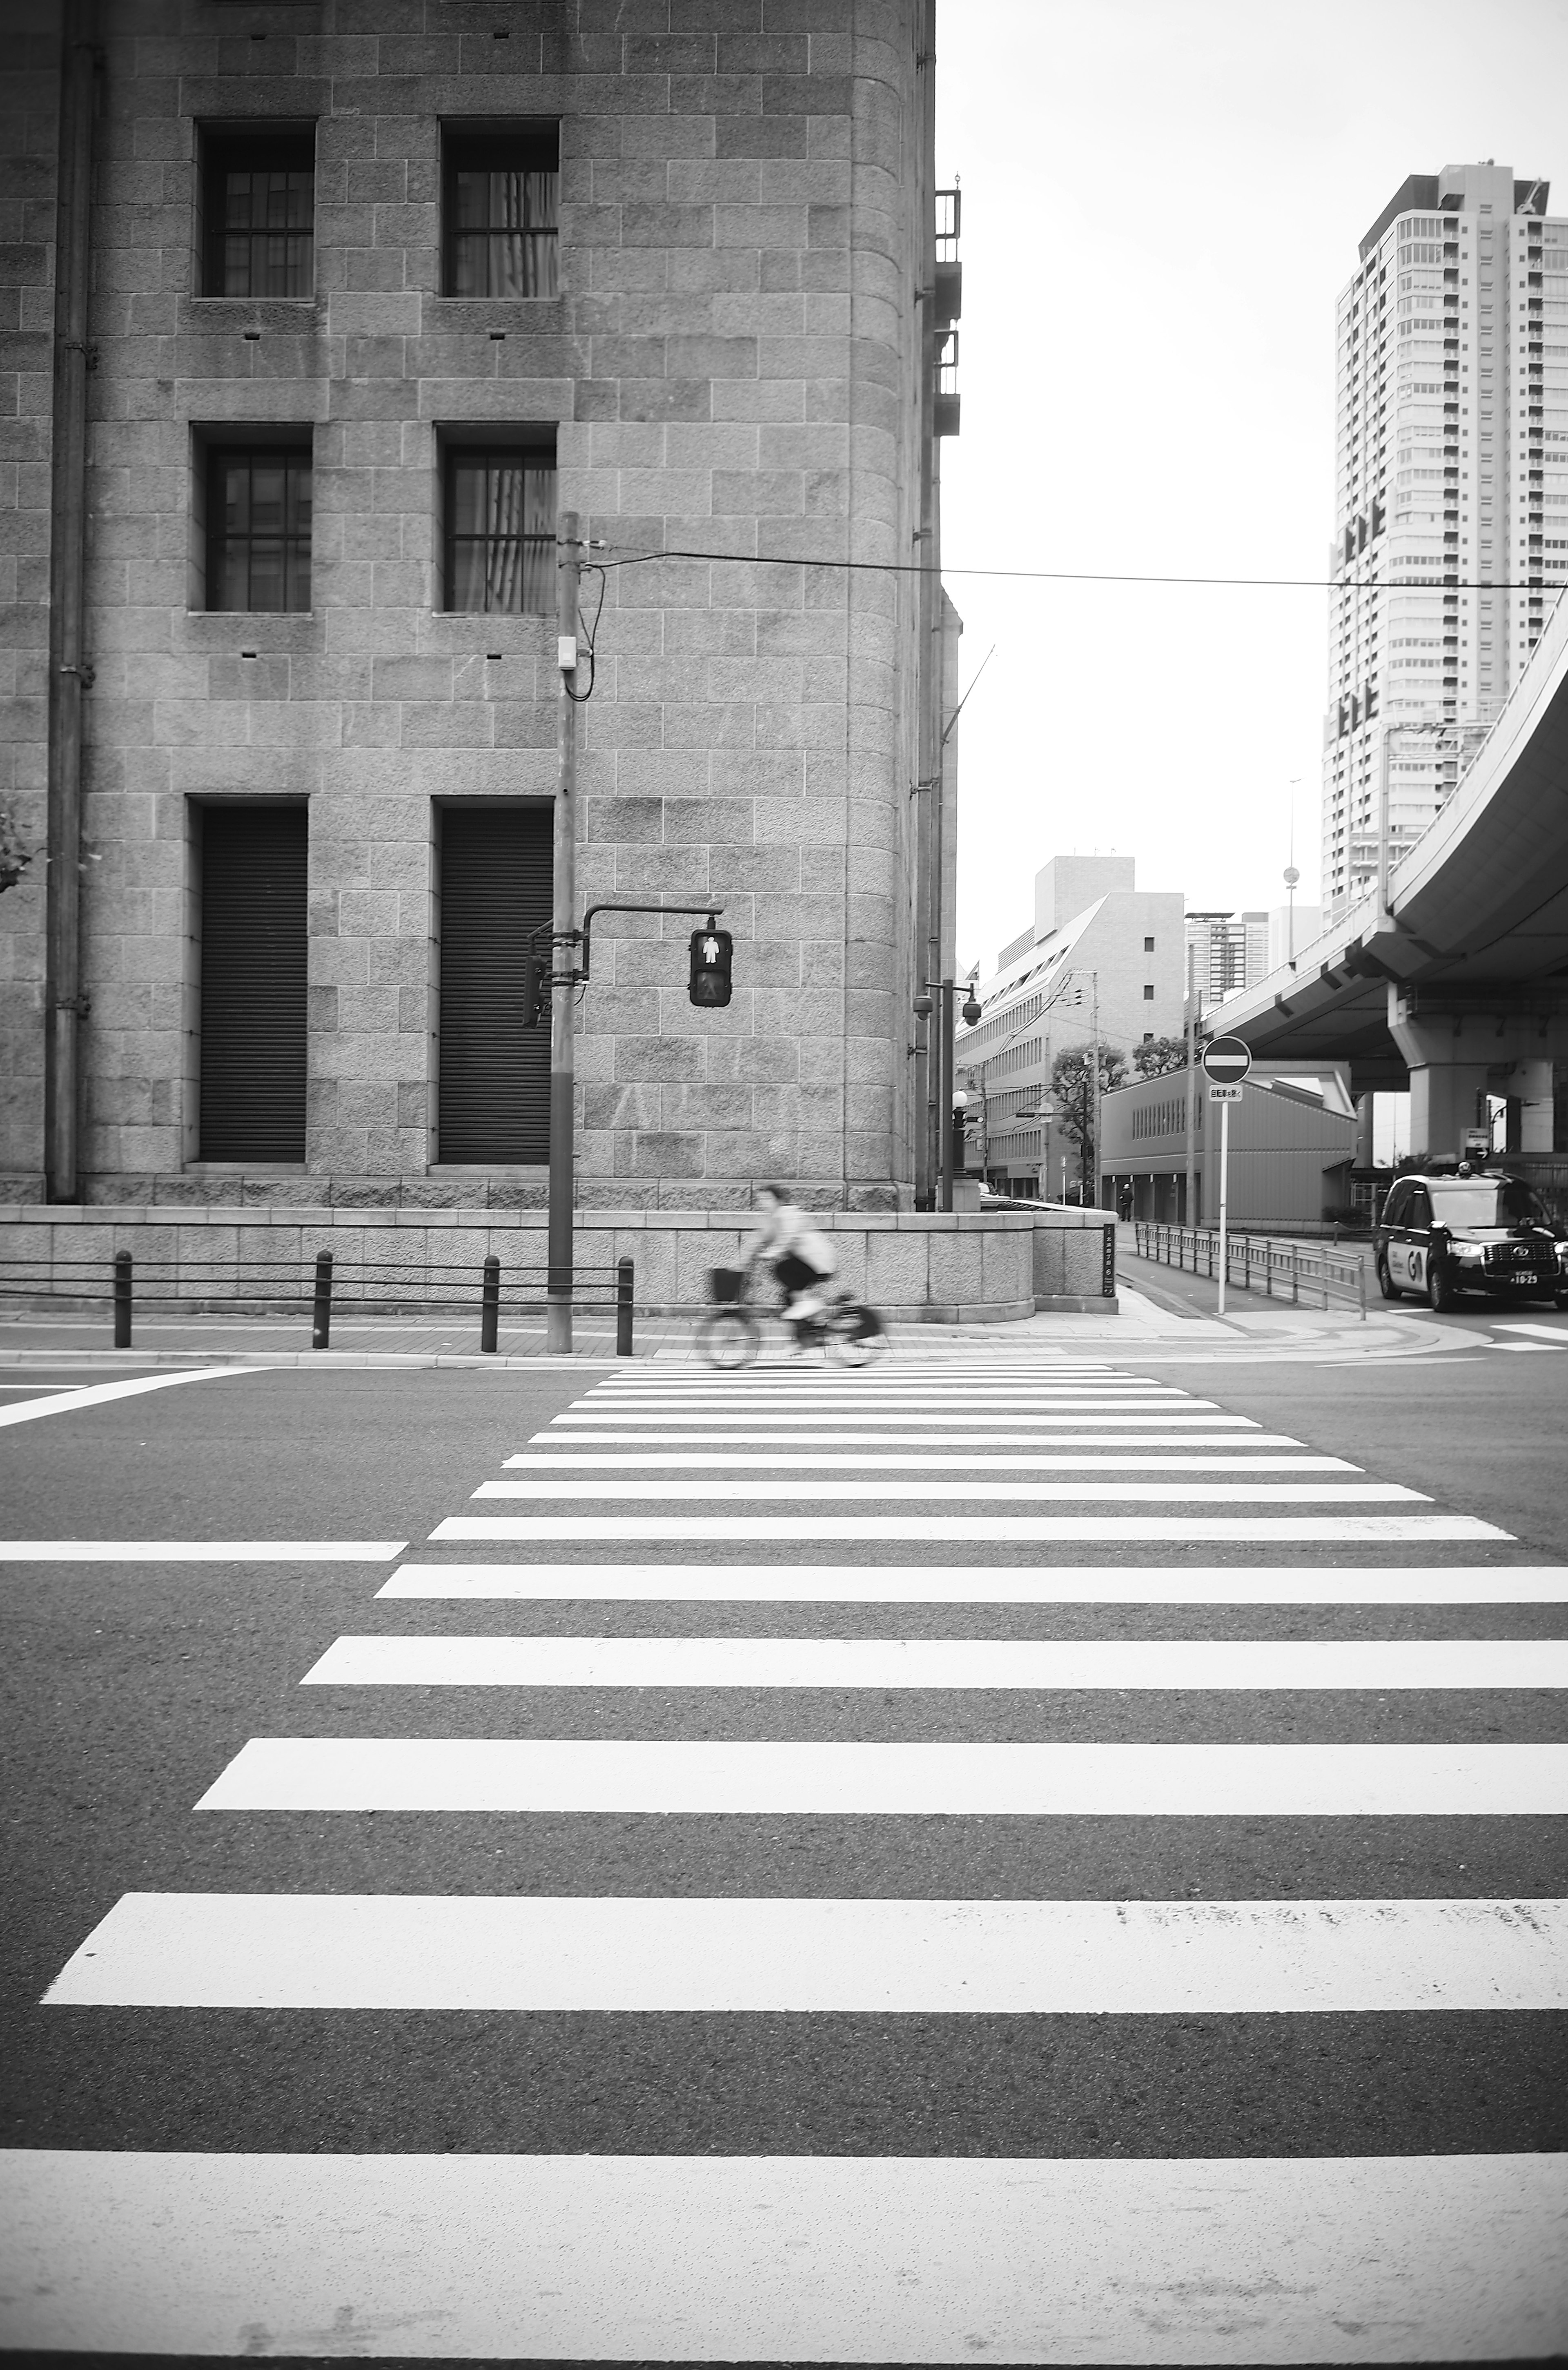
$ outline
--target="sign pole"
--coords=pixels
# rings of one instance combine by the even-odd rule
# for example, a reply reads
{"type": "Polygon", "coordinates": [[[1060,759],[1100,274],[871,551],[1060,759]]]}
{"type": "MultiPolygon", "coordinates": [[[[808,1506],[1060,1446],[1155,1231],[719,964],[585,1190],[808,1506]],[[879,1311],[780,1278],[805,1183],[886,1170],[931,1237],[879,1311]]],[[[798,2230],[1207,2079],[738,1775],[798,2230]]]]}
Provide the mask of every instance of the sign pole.
{"type": "Polygon", "coordinates": [[[1218,1206],[1219,1269],[1217,1313],[1220,1317],[1225,1316],[1228,1267],[1228,1194],[1229,1102],[1228,1099],[1220,1103],[1219,1193],[1218,1206]]]}

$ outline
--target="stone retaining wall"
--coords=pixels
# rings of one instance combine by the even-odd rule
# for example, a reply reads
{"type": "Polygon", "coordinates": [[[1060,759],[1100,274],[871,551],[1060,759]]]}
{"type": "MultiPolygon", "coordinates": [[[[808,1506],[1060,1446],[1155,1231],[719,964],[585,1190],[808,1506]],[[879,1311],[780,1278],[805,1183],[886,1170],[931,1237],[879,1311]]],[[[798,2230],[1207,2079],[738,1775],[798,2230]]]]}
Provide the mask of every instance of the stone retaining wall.
{"type": "MultiPolygon", "coordinates": [[[[224,1303],[275,1279],[279,1297],[304,1294],[318,1251],[330,1249],[342,1286],[359,1294],[354,1271],[371,1269],[379,1280],[363,1291],[391,1306],[432,1289],[478,1292],[480,1263],[492,1252],[502,1260],[503,1295],[543,1297],[547,1226],[544,1212],[315,1209],[182,1210],[135,1207],[31,1206],[0,1209],[0,1269],[8,1291],[0,1307],[19,1308],[18,1285],[56,1296],[105,1290],[115,1253],[129,1249],[145,1285],[182,1304],[224,1303]]],[[[963,1323],[1017,1320],[1046,1306],[1115,1311],[1104,1237],[1115,1222],[1106,1212],[1061,1210],[942,1214],[830,1213],[815,1220],[836,1241],[842,1284],[901,1321],[963,1323]]],[[[734,1264],[748,1229],[732,1212],[583,1214],[575,1233],[575,1257],[585,1299],[605,1298],[617,1260],[634,1260],[636,1306],[649,1314],[694,1313],[707,1304],[709,1270],[734,1264]]]]}

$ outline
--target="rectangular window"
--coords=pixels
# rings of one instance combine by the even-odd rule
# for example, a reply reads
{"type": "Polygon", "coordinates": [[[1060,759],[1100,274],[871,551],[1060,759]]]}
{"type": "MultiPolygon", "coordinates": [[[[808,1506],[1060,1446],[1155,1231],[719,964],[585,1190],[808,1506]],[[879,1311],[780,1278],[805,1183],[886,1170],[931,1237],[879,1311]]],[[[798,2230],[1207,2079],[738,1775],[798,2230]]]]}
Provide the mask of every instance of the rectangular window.
{"type": "Polygon", "coordinates": [[[1143,990],[1144,1000],[1153,1000],[1155,994],[1155,989],[1152,984],[1145,984],[1143,990]]]}
{"type": "Polygon", "coordinates": [[[200,811],[201,906],[199,1157],[208,1160],[302,1162],[306,1156],[307,809],[303,805],[210,804],[200,811]]]}
{"type": "Polygon", "coordinates": [[[443,808],[440,812],[440,985],[437,1159],[445,1164],[544,1163],[548,1157],[549,1027],[524,1025],[524,971],[531,930],[551,919],[554,818],[548,802],[528,807],[443,808]]]}
{"type": "Polygon", "coordinates": [[[314,290],[314,132],[293,126],[281,129],[217,127],[203,135],[202,293],[207,296],[309,299],[314,290]]]}
{"type": "Polygon", "coordinates": [[[556,609],[557,472],[553,451],[536,445],[454,446],[445,453],[445,608],[460,612],[551,615],[556,609]]]}
{"type": "Polygon", "coordinates": [[[1151,936],[1146,936],[1144,939],[1144,952],[1148,953],[1155,951],[1155,938],[1151,936]]]}
{"type": "Polygon", "coordinates": [[[455,298],[547,299],[558,294],[559,127],[531,124],[470,132],[448,127],[444,132],[444,293],[455,298]]]}
{"type": "Polygon", "coordinates": [[[299,612],[310,609],[311,453],[307,445],[212,447],[207,455],[207,608],[217,611],[299,612]]]}

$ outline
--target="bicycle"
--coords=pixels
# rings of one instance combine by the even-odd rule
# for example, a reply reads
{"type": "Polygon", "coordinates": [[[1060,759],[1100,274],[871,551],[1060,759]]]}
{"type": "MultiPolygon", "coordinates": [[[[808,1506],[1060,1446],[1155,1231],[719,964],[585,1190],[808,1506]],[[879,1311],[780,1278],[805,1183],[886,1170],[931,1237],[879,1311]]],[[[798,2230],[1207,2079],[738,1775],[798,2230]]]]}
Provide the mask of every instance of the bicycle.
{"type": "MultiPolygon", "coordinates": [[[[715,1306],[698,1321],[695,1340],[700,1355],[716,1369],[735,1370],[749,1364],[756,1359],[763,1340],[762,1311],[748,1293],[750,1270],[715,1269],[709,1271],[709,1293],[715,1306]]],[[[819,1346],[836,1364],[852,1367],[865,1366],[885,1353],[889,1345],[883,1323],[874,1309],[842,1290],[816,1315],[796,1319],[785,1309],[781,1313],[801,1350],[819,1346]]]]}

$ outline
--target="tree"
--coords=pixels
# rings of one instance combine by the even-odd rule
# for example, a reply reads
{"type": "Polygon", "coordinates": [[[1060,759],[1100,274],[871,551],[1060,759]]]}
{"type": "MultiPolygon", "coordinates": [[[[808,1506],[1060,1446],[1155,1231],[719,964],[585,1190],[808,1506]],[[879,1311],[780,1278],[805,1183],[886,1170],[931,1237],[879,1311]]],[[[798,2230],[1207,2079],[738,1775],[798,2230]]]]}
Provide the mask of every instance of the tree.
{"type": "Polygon", "coordinates": [[[0,806],[0,892],[20,884],[25,869],[33,861],[32,853],[20,843],[14,816],[9,808],[0,806]]]}
{"type": "Polygon", "coordinates": [[[1134,1071],[1141,1077],[1152,1077],[1184,1070],[1186,1066],[1186,1051],[1184,1040],[1178,1036],[1159,1036],[1147,1039],[1135,1047],[1132,1059],[1134,1071]]]}
{"type": "MultiPolygon", "coordinates": [[[[1093,1133],[1094,1112],[1094,1065],[1091,1047],[1085,1046],[1062,1052],[1054,1060],[1051,1080],[1052,1099],[1064,1132],[1078,1152],[1080,1187],[1087,1187],[1095,1175],[1093,1133]]],[[[1099,1092],[1103,1095],[1127,1083],[1127,1058],[1119,1049],[1102,1044],[1100,1049],[1099,1092]]]]}

